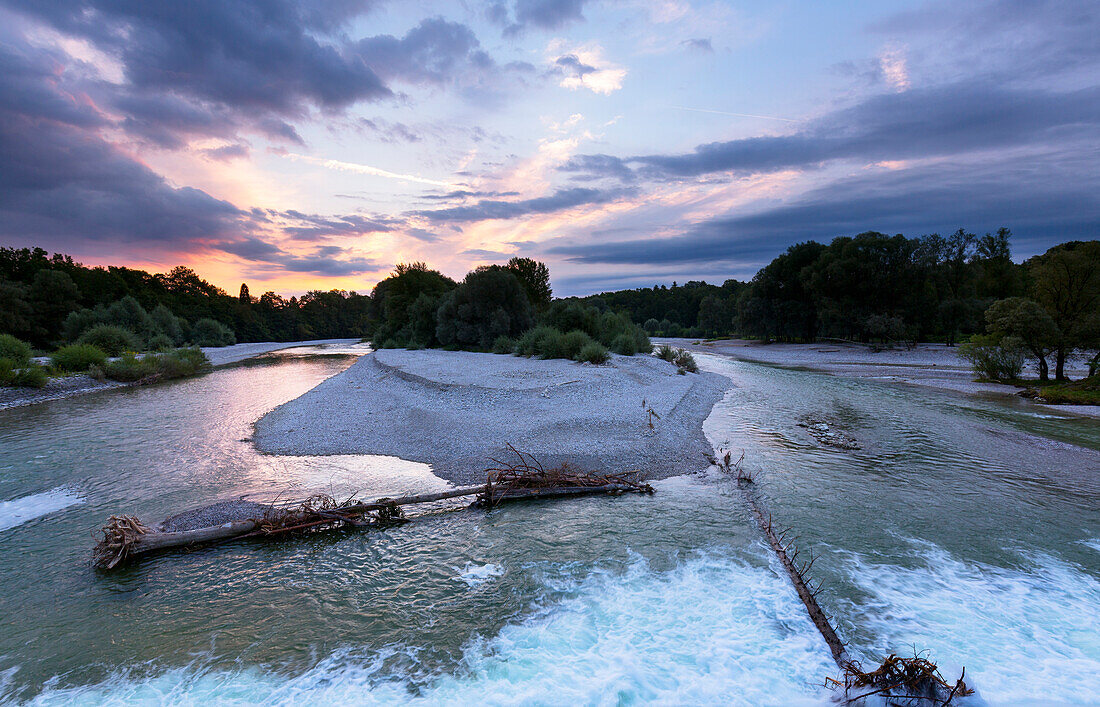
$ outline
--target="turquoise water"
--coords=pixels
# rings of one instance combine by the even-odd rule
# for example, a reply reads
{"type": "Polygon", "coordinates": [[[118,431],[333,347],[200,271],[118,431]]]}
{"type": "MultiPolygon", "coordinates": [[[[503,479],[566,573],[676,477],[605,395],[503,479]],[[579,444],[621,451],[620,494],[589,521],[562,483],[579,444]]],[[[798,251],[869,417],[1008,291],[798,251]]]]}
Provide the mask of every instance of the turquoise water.
{"type": "MultiPolygon", "coordinates": [[[[273,365],[225,369],[196,379],[0,411],[0,617],[0,701],[33,703],[272,704],[375,702],[818,704],[830,699],[822,680],[835,671],[826,648],[757,535],[733,485],[714,476],[659,481],[657,496],[519,504],[486,513],[443,504],[400,528],[269,543],[241,543],[164,555],[115,573],[99,574],[89,567],[90,532],[112,513],[129,512],[153,520],[182,508],[244,494],[263,500],[320,491],[371,496],[447,488],[425,465],[378,457],[275,457],[256,454],[248,440],[255,419],[350,365],[350,359],[283,358],[273,365]]],[[[773,513],[801,535],[800,547],[820,553],[814,574],[826,583],[820,600],[860,656],[927,647],[947,670],[962,666],[990,703],[1100,702],[1100,468],[1095,421],[1039,418],[1027,407],[700,357],[737,383],[705,425],[714,443],[741,451],[773,513]],[[854,453],[820,447],[796,422],[811,411],[842,423],[864,448],[854,453]]]]}

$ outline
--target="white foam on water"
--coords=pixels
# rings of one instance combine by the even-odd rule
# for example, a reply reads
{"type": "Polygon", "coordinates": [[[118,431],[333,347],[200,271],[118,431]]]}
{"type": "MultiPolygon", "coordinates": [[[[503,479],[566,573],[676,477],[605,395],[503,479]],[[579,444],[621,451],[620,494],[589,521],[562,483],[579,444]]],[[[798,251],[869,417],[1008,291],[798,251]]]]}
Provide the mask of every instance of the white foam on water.
{"type": "Polygon", "coordinates": [[[574,585],[568,596],[521,622],[506,626],[494,637],[470,640],[457,670],[414,684],[403,676],[382,674],[383,653],[367,659],[346,653],[333,654],[305,674],[286,676],[250,669],[227,671],[192,666],[164,671],[149,678],[120,673],[100,684],[72,687],[49,686],[33,700],[32,704],[231,704],[376,703],[415,702],[425,704],[622,704],[641,703],[777,705],[826,704],[829,698],[821,683],[836,672],[824,643],[809,622],[792,589],[772,570],[719,556],[699,554],[664,572],[654,571],[640,559],[624,573],[596,571],[574,585]]]}
{"type": "Polygon", "coordinates": [[[29,495],[9,501],[0,502],[0,531],[7,530],[32,520],[80,503],[84,503],[84,498],[71,488],[59,487],[50,491],[29,495]]]}
{"type": "Polygon", "coordinates": [[[1100,537],[1095,539],[1085,540],[1079,541],[1084,545],[1100,553],[1100,537]]]}
{"type": "Polygon", "coordinates": [[[914,647],[931,650],[945,677],[952,680],[965,665],[967,680],[990,704],[1096,704],[1100,699],[1100,582],[1079,567],[1045,555],[1027,555],[1021,559],[1028,568],[1008,569],[958,560],[935,546],[920,544],[918,552],[926,566],[914,568],[879,563],[849,555],[851,579],[872,598],[844,610],[850,620],[876,635],[876,657],[914,647]]]}
{"type": "Polygon", "coordinates": [[[471,587],[478,587],[504,574],[504,568],[500,565],[492,563],[488,563],[481,565],[471,562],[467,562],[463,568],[451,567],[459,573],[453,579],[464,583],[471,587]]]}

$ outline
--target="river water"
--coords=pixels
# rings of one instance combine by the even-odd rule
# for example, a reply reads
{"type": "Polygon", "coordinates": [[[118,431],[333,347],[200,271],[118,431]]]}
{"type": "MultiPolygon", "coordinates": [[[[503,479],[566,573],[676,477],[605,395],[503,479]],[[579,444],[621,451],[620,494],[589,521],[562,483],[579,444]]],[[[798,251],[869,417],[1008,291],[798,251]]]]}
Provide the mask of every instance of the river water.
{"type": "MultiPolygon", "coordinates": [[[[240,543],[160,556],[107,575],[90,569],[91,530],[118,511],[151,519],[226,496],[299,497],[312,491],[373,496],[448,488],[424,465],[381,457],[278,457],[256,454],[248,440],[254,420],[351,365],[348,359],[282,356],[273,363],[220,370],[199,378],[0,411],[0,703],[280,704],[393,701],[515,703],[821,704],[831,697],[822,682],[836,672],[825,646],[759,537],[735,487],[720,474],[660,481],[655,497],[594,498],[506,506],[487,513],[445,504],[399,528],[268,543],[240,543]]],[[[1099,703],[1100,691],[1100,422],[1045,412],[1007,399],[977,399],[700,356],[703,367],[731,376],[735,385],[705,423],[711,442],[739,453],[778,522],[794,527],[802,553],[818,553],[813,575],[825,583],[820,599],[856,655],[866,659],[927,649],[951,678],[965,665],[968,679],[991,704],[1099,703]],[[859,451],[823,446],[798,423],[810,414],[858,440],[859,451]]]]}

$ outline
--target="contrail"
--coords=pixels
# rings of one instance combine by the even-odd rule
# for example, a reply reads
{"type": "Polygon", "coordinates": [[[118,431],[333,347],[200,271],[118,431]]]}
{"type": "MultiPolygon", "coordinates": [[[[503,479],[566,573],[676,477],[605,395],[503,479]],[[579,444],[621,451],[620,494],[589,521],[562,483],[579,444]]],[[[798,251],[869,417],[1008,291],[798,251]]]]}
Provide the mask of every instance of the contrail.
{"type": "Polygon", "coordinates": [[[723,111],[685,107],[681,106],[670,106],[671,108],[688,111],[708,113],[724,115],[738,117],[755,118],[795,123],[801,121],[779,117],[729,112],[723,111]]]}
{"type": "Polygon", "coordinates": [[[455,189],[462,185],[412,175],[402,174],[392,172],[371,166],[303,155],[295,153],[287,153],[286,156],[297,161],[301,161],[336,170],[347,171],[375,176],[455,189]]]}

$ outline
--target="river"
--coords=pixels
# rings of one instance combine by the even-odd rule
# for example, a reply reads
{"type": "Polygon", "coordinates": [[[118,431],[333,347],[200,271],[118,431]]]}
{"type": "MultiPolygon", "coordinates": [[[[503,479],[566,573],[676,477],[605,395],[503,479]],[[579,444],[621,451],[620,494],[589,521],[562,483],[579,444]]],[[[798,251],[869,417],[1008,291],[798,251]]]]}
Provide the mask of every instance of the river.
{"type": "MultiPolygon", "coordinates": [[[[831,697],[822,681],[836,672],[825,646],[763,544],[733,484],[717,475],[660,480],[655,497],[594,498],[504,506],[487,513],[445,504],[401,527],[267,543],[240,543],[163,555],[107,575],[90,568],[91,531],[116,512],[152,519],[225,496],[298,497],[312,491],[373,496],[448,488],[426,465],[379,457],[277,457],[257,454],[249,441],[254,420],[351,365],[349,358],[281,356],[272,363],[223,369],[194,379],[0,411],[0,703],[279,704],[361,702],[822,704],[831,697]]],[[[1100,422],[1047,412],[1011,399],[979,399],[701,356],[702,367],[729,375],[735,384],[704,427],[712,442],[740,453],[778,522],[794,527],[802,553],[818,553],[813,575],[825,583],[819,600],[861,659],[928,649],[951,679],[964,664],[968,679],[991,704],[1098,703],[1100,694],[1100,422]],[[859,441],[858,451],[822,446],[799,423],[806,414],[825,418],[859,441]]]]}

